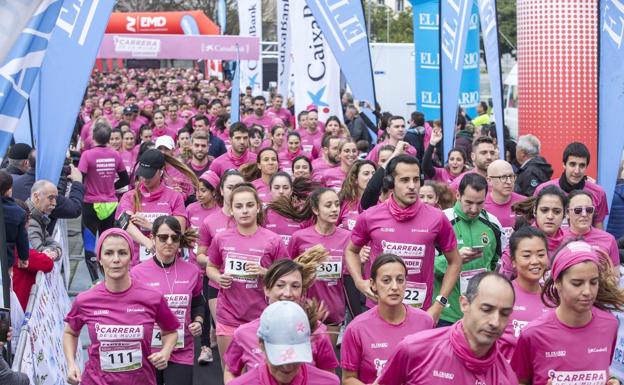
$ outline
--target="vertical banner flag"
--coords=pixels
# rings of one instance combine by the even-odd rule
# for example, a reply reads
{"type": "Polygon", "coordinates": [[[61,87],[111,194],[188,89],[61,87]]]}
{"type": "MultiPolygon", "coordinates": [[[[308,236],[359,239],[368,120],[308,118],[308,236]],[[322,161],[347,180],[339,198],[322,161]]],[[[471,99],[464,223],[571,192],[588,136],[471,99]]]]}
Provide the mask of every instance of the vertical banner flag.
{"type": "Polygon", "coordinates": [[[342,109],[340,97],[340,69],[311,10],[303,1],[293,1],[291,5],[291,12],[290,16],[292,37],[292,49],[294,58],[293,69],[295,80],[295,116],[310,105],[315,105],[318,109],[319,120],[324,122],[330,115],[335,115],[342,119],[342,109]]]}
{"type": "Polygon", "coordinates": [[[49,179],[53,184],[57,183],[82,100],[110,14],[116,1],[112,0],[65,0],[50,41],[47,54],[41,68],[38,97],[31,102],[31,108],[38,108],[37,154],[36,179],[49,179]]]}
{"type": "Polygon", "coordinates": [[[473,0],[440,0],[440,26],[439,30],[440,52],[440,70],[442,110],[442,119],[444,150],[445,155],[453,145],[458,103],[459,105],[460,86],[464,64],[464,57],[473,0]]]}
{"type": "Polygon", "coordinates": [[[221,36],[225,34],[226,27],[227,13],[226,0],[218,0],[217,5],[217,19],[220,29],[221,36]]]}
{"type": "MultiPolygon", "coordinates": [[[[238,4],[240,36],[250,36],[259,37],[262,42],[262,0],[238,0],[238,4]]],[[[241,78],[241,89],[245,90],[248,86],[252,88],[252,95],[258,95],[262,94],[263,84],[263,73],[262,58],[261,55],[258,61],[252,60],[244,60],[241,64],[240,74],[241,78]]]]}
{"type": "Polygon", "coordinates": [[[624,143],[622,132],[621,110],[624,105],[624,71],[624,49],[623,45],[624,33],[624,6],[619,0],[600,0],[599,62],[598,133],[598,182],[603,188],[606,194],[609,207],[611,206],[624,143]]]}
{"type": "Polygon", "coordinates": [[[291,65],[291,50],[290,27],[289,21],[290,9],[290,0],[277,0],[277,23],[278,55],[278,93],[283,96],[283,105],[286,106],[289,94],[290,78],[291,73],[290,69],[291,65]]]}
{"type": "MultiPolygon", "coordinates": [[[[502,81],[500,61],[498,30],[496,7],[496,0],[478,0],[479,12],[487,65],[488,75],[490,83],[496,127],[497,138],[504,138],[504,121],[502,81]]],[[[504,145],[504,140],[498,139],[499,154],[505,154],[504,145]]]]}
{"type": "Polygon", "coordinates": [[[9,145],[27,102],[32,88],[36,80],[48,49],[53,30],[63,2],[62,0],[47,0],[42,2],[30,19],[21,33],[9,51],[5,59],[0,65],[0,154],[4,154],[9,145]]]}
{"type": "Polygon", "coordinates": [[[0,20],[3,20],[0,24],[0,63],[4,62],[6,56],[17,40],[19,36],[28,22],[44,0],[5,0],[0,2],[0,20]]]}
{"type": "MultiPolygon", "coordinates": [[[[308,5],[324,36],[327,44],[330,48],[356,99],[369,104],[374,109],[376,100],[369,42],[363,10],[362,1],[314,0],[306,0],[308,5]]],[[[365,109],[365,114],[372,122],[376,123],[376,118],[369,109],[365,109]]],[[[371,137],[376,139],[376,133],[369,129],[371,137]]]]}
{"type": "MultiPolygon", "coordinates": [[[[440,104],[440,86],[439,21],[439,0],[411,0],[413,12],[413,22],[416,92],[416,110],[425,114],[427,120],[441,119],[440,104]]],[[[473,6],[472,11],[464,58],[464,63],[461,81],[459,103],[471,117],[476,115],[476,108],[479,101],[480,77],[479,63],[480,57],[480,43],[477,8],[473,6]]]]}
{"type": "Polygon", "coordinates": [[[235,62],[234,76],[232,82],[230,100],[231,106],[230,110],[231,118],[231,123],[239,122],[240,120],[240,71],[241,63],[239,57],[238,44],[237,46],[237,59],[235,62]]]}

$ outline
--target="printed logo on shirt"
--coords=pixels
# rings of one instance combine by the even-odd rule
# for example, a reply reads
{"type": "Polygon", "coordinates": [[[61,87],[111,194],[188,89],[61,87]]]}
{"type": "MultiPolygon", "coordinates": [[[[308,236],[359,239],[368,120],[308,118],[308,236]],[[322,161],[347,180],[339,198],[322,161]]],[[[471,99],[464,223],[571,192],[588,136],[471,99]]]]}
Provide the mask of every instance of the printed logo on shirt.
{"type": "Polygon", "coordinates": [[[437,370],[433,370],[433,371],[432,375],[435,377],[444,379],[449,380],[453,380],[454,378],[454,373],[451,373],[437,370]]]}
{"type": "Polygon", "coordinates": [[[552,385],[604,385],[608,379],[606,371],[602,370],[574,371],[561,371],[549,370],[548,375],[552,382],[552,385]]]}
{"type": "Polygon", "coordinates": [[[146,284],[149,286],[154,287],[158,287],[160,286],[160,282],[150,282],[146,284]]]}
{"type": "Polygon", "coordinates": [[[384,253],[391,253],[401,257],[423,257],[425,254],[426,246],[421,244],[413,244],[407,243],[391,242],[382,240],[381,245],[384,253]]]}
{"type": "Polygon", "coordinates": [[[588,348],[588,354],[597,353],[606,353],[607,351],[607,347],[605,346],[603,347],[598,347],[588,348]]]}
{"type": "Polygon", "coordinates": [[[187,284],[190,282],[187,280],[179,280],[181,281],[176,280],[175,282],[174,280],[174,284],[187,284]]]}
{"type": "Polygon", "coordinates": [[[566,355],[566,351],[564,350],[562,351],[555,351],[545,352],[545,358],[550,358],[565,357],[566,355]]]}
{"type": "Polygon", "coordinates": [[[391,232],[391,233],[395,232],[395,229],[393,228],[389,228],[384,227],[380,228],[380,231],[383,232],[391,232]]]}
{"type": "Polygon", "coordinates": [[[380,376],[385,365],[387,361],[388,360],[375,359],[374,362],[375,367],[377,371],[377,375],[378,377],[380,376]]]}
{"type": "Polygon", "coordinates": [[[96,323],[95,326],[95,330],[97,337],[98,341],[132,340],[143,339],[144,334],[143,325],[108,325],[96,323]]]}
{"type": "Polygon", "coordinates": [[[385,342],[380,342],[382,343],[372,343],[371,345],[371,349],[375,349],[386,348],[390,345],[389,344],[385,342]]]}
{"type": "Polygon", "coordinates": [[[425,233],[429,232],[429,229],[422,229],[412,228],[411,231],[413,233],[425,233]]]}
{"type": "Polygon", "coordinates": [[[164,296],[167,301],[168,306],[171,308],[175,308],[186,307],[189,305],[189,295],[187,294],[166,294],[168,295],[164,295],[164,296]]]}
{"type": "Polygon", "coordinates": [[[521,332],[521,330],[529,323],[525,321],[516,320],[512,320],[512,325],[514,329],[514,335],[517,339],[520,336],[521,332]]]}
{"type": "Polygon", "coordinates": [[[130,313],[136,313],[145,312],[145,308],[141,307],[140,308],[136,308],[130,307],[131,308],[127,308],[127,312],[130,313]]]}
{"type": "Polygon", "coordinates": [[[485,245],[489,244],[490,240],[488,234],[485,232],[484,231],[481,235],[481,241],[483,245],[485,245]]]}
{"type": "Polygon", "coordinates": [[[95,310],[93,313],[94,316],[101,315],[105,315],[110,313],[110,311],[108,310],[95,310]]]}

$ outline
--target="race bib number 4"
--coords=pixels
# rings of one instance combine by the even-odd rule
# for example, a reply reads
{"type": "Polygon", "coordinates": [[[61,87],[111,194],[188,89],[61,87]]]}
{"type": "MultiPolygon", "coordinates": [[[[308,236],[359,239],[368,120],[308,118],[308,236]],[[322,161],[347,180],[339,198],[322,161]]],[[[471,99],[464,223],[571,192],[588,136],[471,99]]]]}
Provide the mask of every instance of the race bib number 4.
{"type": "Polygon", "coordinates": [[[426,283],[412,282],[407,281],[403,303],[414,307],[421,308],[423,307],[425,299],[427,295],[427,287],[426,283]]]}
{"type": "Polygon", "coordinates": [[[100,344],[99,352],[101,369],[106,372],[120,372],[131,371],[139,369],[142,367],[142,353],[141,344],[139,341],[133,342],[113,342],[105,341],[100,344]]]}
{"type": "Polygon", "coordinates": [[[317,268],[316,275],[319,280],[326,281],[333,281],[341,278],[342,274],[342,256],[329,256],[325,262],[324,262],[317,268]]]}
{"type": "Polygon", "coordinates": [[[224,272],[232,276],[234,281],[247,283],[251,282],[255,282],[257,278],[256,274],[247,271],[249,265],[255,264],[260,265],[261,256],[250,255],[237,253],[228,253],[226,257],[224,272]]]}
{"type": "Polygon", "coordinates": [[[477,269],[465,271],[460,272],[460,290],[462,295],[464,295],[467,290],[468,284],[471,278],[478,274],[486,271],[485,267],[480,269],[477,269]]]}

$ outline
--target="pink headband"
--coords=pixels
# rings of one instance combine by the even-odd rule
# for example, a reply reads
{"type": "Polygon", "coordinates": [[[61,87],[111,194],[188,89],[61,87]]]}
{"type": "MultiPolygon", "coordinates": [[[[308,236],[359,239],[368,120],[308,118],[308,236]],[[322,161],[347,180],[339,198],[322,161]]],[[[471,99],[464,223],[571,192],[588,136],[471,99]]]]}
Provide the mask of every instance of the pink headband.
{"type": "Polygon", "coordinates": [[[130,250],[131,260],[134,260],[134,244],[132,239],[129,234],[125,231],[119,228],[110,228],[99,235],[95,251],[98,262],[101,258],[100,253],[101,255],[101,250],[104,240],[108,237],[114,235],[123,237],[127,241],[130,250]]]}
{"type": "Polygon", "coordinates": [[[219,188],[220,180],[219,176],[213,171],[209,170],[207,171],[201,175],[199,179],[203,179],[204,180],[214,188],[215,190],[219,188]]]}
{"type": "Polygon", "coordinates": [[[552,278],[556,281],[563,271],[577,264],[588,261],[595,262],[598,266],[600,263],[600,257],[592,247],[587,243],[583,241],[575,241],[569,243],[557,253],[552,264],[552,278]]]}

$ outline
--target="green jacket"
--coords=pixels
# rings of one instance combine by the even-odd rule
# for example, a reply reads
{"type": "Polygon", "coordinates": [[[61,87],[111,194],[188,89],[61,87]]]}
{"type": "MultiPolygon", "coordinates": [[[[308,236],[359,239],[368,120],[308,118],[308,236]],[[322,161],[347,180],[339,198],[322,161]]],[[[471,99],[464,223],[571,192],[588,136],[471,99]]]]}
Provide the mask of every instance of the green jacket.
{"type": "MultiPolygon", "coordinates": [[[[460,201],[453,207],[443,211],[453,226],[458,243],[457,248],[458,250],[464,247],[484,246],[482,257],[462,265],[462,273],[448,298],[450,307],[444,309],[440,318],[449,322],[455,322],[462,318],[463,314],[460,308],[459,299],[462,289],[465,290],[470,276],[476,274],[475,270],[482,269],[489,271],[494,270],[501,255],[501,231],[502,227],[496,217],[482,209],[479,217],[471,219],[466,216],[461,209],[460,201]]],[[[435,273],[434,298],[438,295],[448,264],[444,255],[440,255],[435,258],[435,273]]]]}

